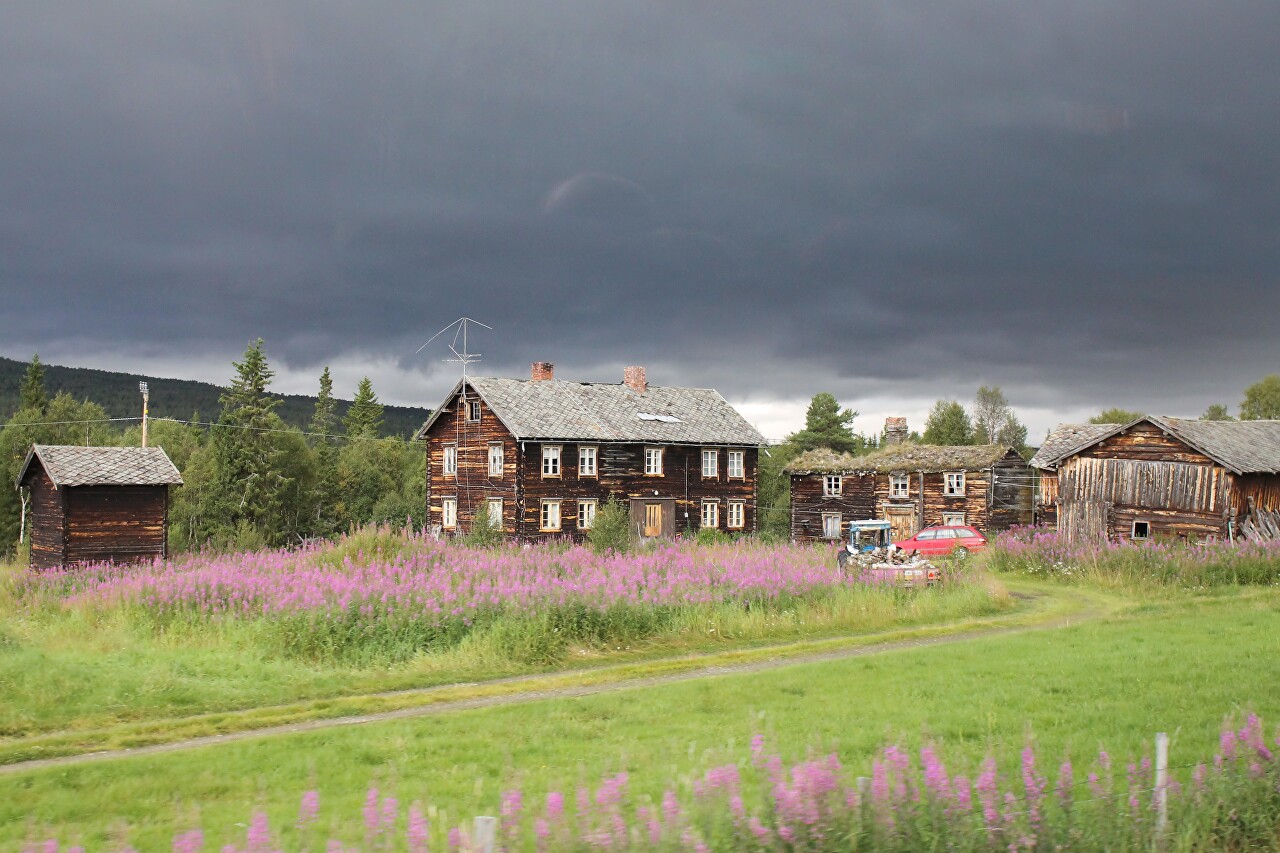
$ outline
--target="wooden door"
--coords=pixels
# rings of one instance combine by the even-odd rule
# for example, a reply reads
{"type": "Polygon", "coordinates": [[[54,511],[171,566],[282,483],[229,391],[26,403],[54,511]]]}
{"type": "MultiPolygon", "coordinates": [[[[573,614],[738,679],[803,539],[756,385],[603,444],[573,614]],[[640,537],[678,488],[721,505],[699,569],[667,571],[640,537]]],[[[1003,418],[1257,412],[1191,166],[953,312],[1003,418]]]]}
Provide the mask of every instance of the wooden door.
{"type": "Polygon", "coordinates": [[[890,535],[891,540],[895,542],[910,538],[917,532],[915,507],[886,507],[884,516],[891,526],[890,535]]]}
{"type": "Polygon", "coordinates": [[[661,536],[663,532],[663,505],[659,502],[646,502],[644,506],[644,520],[643,533],[644,537],[649,538],[661,536]]]}

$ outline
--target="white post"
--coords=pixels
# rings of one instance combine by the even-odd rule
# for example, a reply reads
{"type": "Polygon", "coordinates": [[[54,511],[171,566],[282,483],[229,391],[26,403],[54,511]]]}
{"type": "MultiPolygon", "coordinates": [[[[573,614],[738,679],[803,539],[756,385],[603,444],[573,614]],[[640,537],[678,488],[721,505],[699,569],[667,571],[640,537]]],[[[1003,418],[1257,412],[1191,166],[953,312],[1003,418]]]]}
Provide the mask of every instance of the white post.
{"type": "Polygon", "coordinates": [[[1156,734],[1155,781],[1155,793],[1157,809],[1157,816],[1156,829],[1158,835],[1163,835],[1167,828],[1168,820],[1168,754],[1169,738],[1167,733],[1161,732],[1156,734]]]}
{"type": "Polygon", "coordinates": [[[147,382],[140,382],[139,386],[143,399],[143,408],[141,425],[142,429],[141,444],[142,449],[148,447],[148,426],[149,390],[147,382]]]}
{"type": "Polygon", "coordinates": [[[473,850],[477,853],[494,853],[496,848],[497,822],[496,818],[491,816],[478,816],[474,818],[473,829],[473,850]]]}

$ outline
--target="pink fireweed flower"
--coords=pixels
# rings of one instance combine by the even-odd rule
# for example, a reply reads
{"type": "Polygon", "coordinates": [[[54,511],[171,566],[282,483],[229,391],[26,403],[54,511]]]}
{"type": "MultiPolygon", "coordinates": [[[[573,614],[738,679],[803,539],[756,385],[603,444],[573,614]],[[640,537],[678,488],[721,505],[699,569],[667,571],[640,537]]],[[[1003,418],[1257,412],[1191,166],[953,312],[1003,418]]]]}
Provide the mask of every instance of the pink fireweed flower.
{"type": "MultiPolygon", "coordinates": [[[[204,847],[204,842],[203,831],[196,829],[182,833],[175,837],[173,844],[173,849],[174,853],[197,853],[204,847]]],[[[56,851],[56,842],[53,850],[56,851]]]]}
{"type": "Polygon", "coordinates": [[[429,841],[429,821],[418,804],[414,802],[409,811],[407,833],[407,845],[410,853],[427,853],[429,841]]]}
{"type": "Polygon", "coordinates": [[[998,797],[998,781],[996,763],[993,756],[988,755],[983,761],[975,787],[982,809],[985,826],[989,830],[997,828],[999,816],[997,807],[998,797]]]}

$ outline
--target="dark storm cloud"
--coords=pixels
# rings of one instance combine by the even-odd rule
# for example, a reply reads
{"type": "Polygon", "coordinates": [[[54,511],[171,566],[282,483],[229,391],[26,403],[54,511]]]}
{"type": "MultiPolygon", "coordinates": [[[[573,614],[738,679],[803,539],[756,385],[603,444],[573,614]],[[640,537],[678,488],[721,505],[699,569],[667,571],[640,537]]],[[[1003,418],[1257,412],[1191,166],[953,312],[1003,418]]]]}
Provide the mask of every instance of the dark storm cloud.
{"type": "Polygon", "coordinates": [[[150,353],[232,353],[260,334],[278,359],[307,366],[357,353],[413,364],[416,346],[454,317],[467,313],[498,328],[483,348],[494,372],[513,372],[539,357],[589,379],[600,364],[659,364],[663,381],[795,397],[828,387],[849,397],[890,380],[921,394],[967,394],[984,381],[1047,409],[1107,402],[1169,410],[1195,394],[1232,403],[1246,382],[1277,368],[1280,240],[1280,54],[1280,20],[1270,2],[897,0],[860,3],[547,3],[393,4],[6,4],[0,8],[0,256],[7,353],[115,351],[145,345],[150,353]]]}

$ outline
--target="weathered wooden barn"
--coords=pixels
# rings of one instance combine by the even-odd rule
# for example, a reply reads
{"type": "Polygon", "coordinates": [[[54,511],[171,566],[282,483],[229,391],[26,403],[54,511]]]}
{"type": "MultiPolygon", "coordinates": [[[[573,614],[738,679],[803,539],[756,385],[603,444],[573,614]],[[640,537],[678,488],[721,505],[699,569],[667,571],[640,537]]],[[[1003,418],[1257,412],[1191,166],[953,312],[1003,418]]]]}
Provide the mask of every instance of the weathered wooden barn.
{"type": "Polygon", "coordinates": [[[1051,463],[1057,474],[1057,529],[1072,539],[1104,538],[1123,540],[1165,537],[1194,541],[1236,539],[1242,527],[1262,513],[1280,512],[1280,421],[1210,421],[1144,416],[1128,424],[1115,425],[1051,463]]]}
{"type": "Polygon", "coordinates": [[[940,446],[900,443],[865,456],[854,456],[823,449],[808,451],[786,466],[791,486],[791,536],[797,542],[842,538],[846,521],[880,518],[890,521],[894,540],[907,539],[923,527],[947,524],[970,525],[987,534],[1031,521],[1032,506],[1032,471],[1014,448],[998,445],[964,446],[940,446]]]}
{"type": "Polygon", "coordinates": [[[37,570],[85,562],[127,562],[142,561],[167,556],[168,487],[183,484],[179,473],[162,448],[96,447],[33,445],[16,480],[27,501],[26,520],[30,533],[30,565],[37,570]]]}
{"type": "Polygon", "coordinates": [[[552,363],[534,363],[530,380],[468,377],[457,384],[416,436],[427,443],[427,508],[429,523],[448,533],[468,532],[482,503],[507,535],[523,539],[582,536],[592,527],[597,509],[611,497],[627,503],[636,532],[645,537],[670,537],[678,533],[712,527],[729,533],[755,531],[758,452],[765,439],[715,390],[649,386],[644,368],[626,367],[622,384],[556,380],[552,363]]]}
{"type": "Polygon", "coordinates": [[[1063,458],[1121,425],[1114,424],[1062,424],[1051,431],[1028,463],[1036,475],[1036,486],[1034,503],[1033,524],[1046,527],[1057,527],[1057,502],[1058,494],[1057,463],[1063,458]]]}

